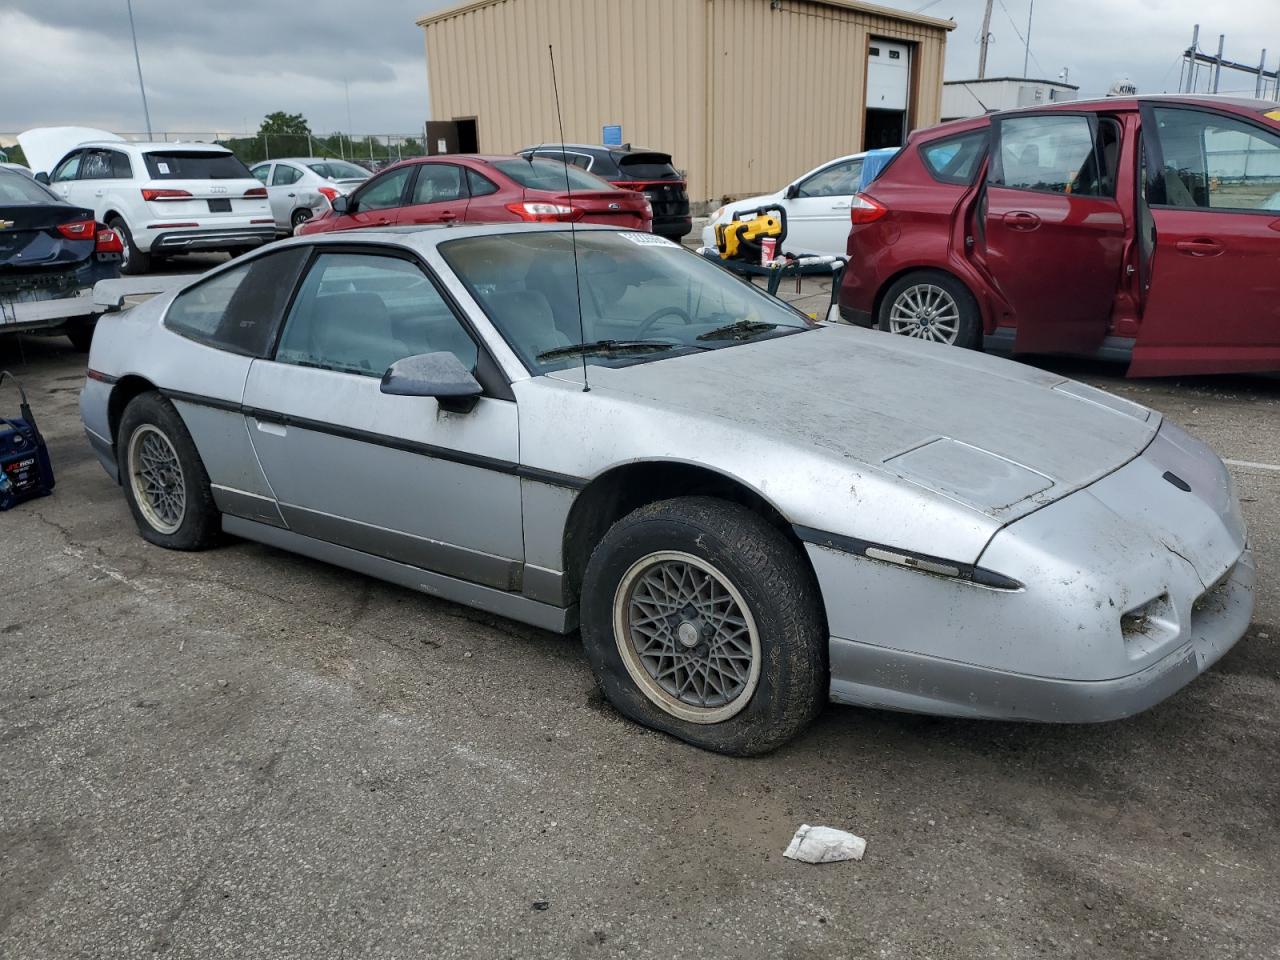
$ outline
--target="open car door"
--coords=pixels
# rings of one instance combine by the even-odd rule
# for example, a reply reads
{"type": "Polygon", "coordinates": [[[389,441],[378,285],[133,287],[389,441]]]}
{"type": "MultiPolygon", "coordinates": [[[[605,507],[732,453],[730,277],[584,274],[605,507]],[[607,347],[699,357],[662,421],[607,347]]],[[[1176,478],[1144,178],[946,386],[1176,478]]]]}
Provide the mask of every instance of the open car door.
{"type": "Polygon", "coordinates": [[[1141,321],[1128,375],[1145,376],[1280,370],[1280,124],[1260,114],[1254,116],[1175,103],[1146,103],[1142,111],[1145,164],[1144,197],[1154,235],[1141,321]]]}
{"type": "Polygon", "coordinates": [[[1018,114],[993,120],[993,146],[983,204],[984,262],[1016,323],[1016,352],[1094,354],[1108,332],[1112,308],[1122,274],[1127,222],[1115,199],[1115,177],[1121,129],[1117,121],[1090,113],[1018,114]]]}

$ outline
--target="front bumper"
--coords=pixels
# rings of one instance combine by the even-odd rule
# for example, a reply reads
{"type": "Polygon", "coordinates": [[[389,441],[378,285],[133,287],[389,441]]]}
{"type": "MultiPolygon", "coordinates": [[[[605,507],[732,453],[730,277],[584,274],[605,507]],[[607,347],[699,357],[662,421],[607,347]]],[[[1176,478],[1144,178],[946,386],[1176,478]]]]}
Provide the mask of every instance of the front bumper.
{"type": "Polygon", "coordinates": [[[1131,716],[1160,703],[1208,669],[1237,643],[1247,630],[1253,612],[1256,569],[1251,551],[1245,551],[1225,579],[1199,598],[1185,642],[1153,664],[1134,673],[1106,680],[1082,681],[1025,675],[833,637],[830,642],[831,699],[838,703],[902,711],[960,717],[1064,723],[1105,722],[1131,716]]]}

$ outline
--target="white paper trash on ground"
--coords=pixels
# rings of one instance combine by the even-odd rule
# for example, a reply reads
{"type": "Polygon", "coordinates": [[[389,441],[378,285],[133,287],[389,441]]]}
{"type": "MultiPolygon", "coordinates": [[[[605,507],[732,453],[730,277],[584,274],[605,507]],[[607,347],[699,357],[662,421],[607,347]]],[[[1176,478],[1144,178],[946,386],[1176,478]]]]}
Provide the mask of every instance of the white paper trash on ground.
{"type": "Polygon", "coordinates": [[[851,833],[833,828],[803,824],[798,829],[784,853],[785,857],[803,862],[815,864],[848,860],[862,860],[866,847],[866,840],[851,833]]]}

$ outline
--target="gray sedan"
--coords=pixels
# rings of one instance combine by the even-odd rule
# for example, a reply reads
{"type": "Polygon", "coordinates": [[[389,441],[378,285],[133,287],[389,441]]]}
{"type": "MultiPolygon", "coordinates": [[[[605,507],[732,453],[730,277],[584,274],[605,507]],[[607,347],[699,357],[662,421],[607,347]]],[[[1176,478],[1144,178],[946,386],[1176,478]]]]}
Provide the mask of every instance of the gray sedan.
{"type": "Polygon", "coordinates": [[[609,700],[628,717],[709,749],[741,755],[770,750],[799,732],[827,702],[970,717],[1078,722],[1117,719],[1154,705],[1208,668],[1243,635],[1251,619],[1255,571],[1236,494],[1223,463],[1204,445],[1152,410],[1053,374],[980,354],[811,320],[680,247],[646,233],[549,225],[459,227],[309,236],[272,245],[98,325],[80,408],[91,445],[125,496],[143,538],[170,549],[205,549],[225,534],[247,538],[558,632],[580,628],[590,666],[609,700]]]}
{"type": "Polygon", "coordinates": [[[303,222],[327,211],[336,197],[349,195],[371,175],[361,166],[342,160],[311,157],[307,158],[287,158],[261,162],[251,168],[251,172],[267,189],[269,202],[277,229],[282,232],[290,233],[303,222]]]}

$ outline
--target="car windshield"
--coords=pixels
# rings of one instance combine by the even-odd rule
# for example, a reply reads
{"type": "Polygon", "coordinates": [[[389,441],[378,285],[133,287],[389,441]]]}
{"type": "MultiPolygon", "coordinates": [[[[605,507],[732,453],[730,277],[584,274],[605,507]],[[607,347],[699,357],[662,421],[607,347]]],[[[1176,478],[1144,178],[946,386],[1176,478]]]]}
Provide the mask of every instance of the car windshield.
{"type": "Polygon", "coordinates": [[[161,152],[147,152],[144,156],[149,176],[153,179],[205,180],[214,179],[249,179],[253,177],[243,162],[233,154],[227,152],[174,150],[161,152]]]}
{"type": "Polygon", "coordinates": [[[522,232],[468,237],[440,243],[440,252],[529,370],[541,374],[583,363],[622,366],[804,331],[817,326],[811,319],[692,252],[654,235],[627,231],[578,230],[576,234],[577,265],[581,286],[581,324],[579,320],[573,236],[569,231],[522,232]]]}
{"type": "Polygon", "coordinates": [[[308,164],[308,168],[321,177],[333,180],[356,179],[366,179],[370,175],[367,170],[353,164],[341,161],[327,161],[308,164]]]}
{"type": "Polygon", "coordinates": [[[43,204],[60,202],[60,198],[46,190],[37,182],[15,171],[0,169],[0,204],[10,205],[43,204]]]}
{"type": "Polygon", "coordinates": [[[531,160],[517,159],[496,161],[491,165],[524,188],[564,193],[566,186],[566,170],[569,189],[581,191],[616,191],[617,189],[607,182],[571,164],[567,165],[559,161],[535,158],[531,160]]]}

